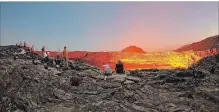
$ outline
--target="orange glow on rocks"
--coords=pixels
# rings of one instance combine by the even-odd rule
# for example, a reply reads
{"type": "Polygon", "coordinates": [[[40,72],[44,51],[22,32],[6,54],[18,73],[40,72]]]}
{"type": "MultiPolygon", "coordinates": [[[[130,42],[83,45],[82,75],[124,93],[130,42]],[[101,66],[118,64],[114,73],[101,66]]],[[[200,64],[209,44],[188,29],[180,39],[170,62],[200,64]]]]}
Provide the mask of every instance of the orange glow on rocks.
{"type": "MultiPolygon", "coordinates": [[[[142,53],[122,52],[69,52],[69,57],[72,58],[79,58],[84,61],[88,63],[96,66],[100,68],[105,64],[109,64],[113,71],[118,60],[120,60],[124,63],[124,67],[126,70],[135,69],[143,69],[152,68],[165,69],[182,68],[186,68],[190,66],[191,64],[195,63],[201,59],[202,58],[207,56],[212,55],[212,54],[206,51],[196,51],[198,52],[192,51],[188,51],[184,52],[154,52],[142,53]]],[[[50,52],[51,56],[56,56],[56,52],[50,52]]],[[[39,53],[41,52],[36,52],[39,53]]]]}
{"type": "Polygon", "coordinates": [[[127,52],[140,53],[145,53],[141,48],[134,46],[130,46],[126,48],[121,51],[122,52],[127,52]]]}

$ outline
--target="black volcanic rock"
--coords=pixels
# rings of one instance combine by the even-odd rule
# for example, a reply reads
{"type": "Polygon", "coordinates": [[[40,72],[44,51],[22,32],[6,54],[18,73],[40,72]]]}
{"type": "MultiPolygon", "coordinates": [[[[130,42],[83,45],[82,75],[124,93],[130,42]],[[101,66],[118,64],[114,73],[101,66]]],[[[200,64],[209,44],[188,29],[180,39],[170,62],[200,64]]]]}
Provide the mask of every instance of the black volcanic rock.
{"type": "Polygon", "coordinates": [[[200,77],[191,77],[192,69],[160,70],[138,70],[127,72],[124,74],[114,74],[107,77],[107,80],[103,80],[104,76],[98,69],[83,62],[71,61],[69,62],[70,68],[62,71],[63,67],[55,68],[57,67],[49,66],[46,70],[44,67],[45,63],[39,61],[44,59],[37,55],[30,58],[32,54],[23,48],[12,46],[0,46],[0,111],[3,112],[11,111],[24,112],[55,112],[53,111],[62,112],[86,112],[90,111],[95,112],[100,112],[104,111],[111,112],[158,112],[181,111],[191,111],[198,112],[203,111],[212,112],[216,112],[216,107],[218,104],[218,96],[219,76],[218,74],[219,66],[214,56],[204,58],[192,67],[195,73],[201,74],[200,77]],[[214,75],[210,73],[212,65],[216,66],[214,75]],[[18,59],[13,60],[15,54],[18,59]],[[26,53],[20,53],[24,49],[26,53]]]}

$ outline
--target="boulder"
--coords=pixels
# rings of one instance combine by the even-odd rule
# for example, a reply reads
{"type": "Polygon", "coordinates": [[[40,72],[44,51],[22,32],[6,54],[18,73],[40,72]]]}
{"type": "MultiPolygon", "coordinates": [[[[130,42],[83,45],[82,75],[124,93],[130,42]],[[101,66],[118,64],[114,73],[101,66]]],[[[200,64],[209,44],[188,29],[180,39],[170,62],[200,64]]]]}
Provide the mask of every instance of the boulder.
{"type": "Polygon", "coordinates": [[[126,79],[129,80],[136,82],[140,82],[142,80],[140,78],[132,76],[127,76],[126,79]]]}
{"type": "Polygon", "coordinates": [[[53,93],[54,96],[60,99],[65,100],[69,100],[73,98],[71,94],[70,93],[66,93],[64,90],[59,89],[55,89],[53,93]]]}
{"type": "Polygon", "coordinates": [[[76,76],[73,76],[70,80],[72,86],[79,86],[81,82],[82,79],[76,76]]]}
{"type": "Polygon", "coordinates": [[[126,84],[134,84],[136,82],[129,80],[127,80],[123,83],[126,84]]]}
{"type": "Polygon", "coordinates": [[[174,74],[178,77],[190,77],[194,76],[192,72],[190,71],[181,71],[174,74]]]}
{"type": "Polygon", "coordinates": [[[153,78],[156,80],[160,80],[163,79],[168,75],[164,74],[159,74],[153,78]]]}
{"type": "Polygon", "coordinates": [[[121,83],[125,81],[127,76],[128,75],[116,74],[114,75],[112,75],[108,77],[106,77],[114,82],[118,82],[121,83]]]}
{"type": "Polygon", "coordinates": [[[167,78],[166,77],[166,82],[169,83],[178,83],[185,82],[185,79],[181,78],[171,77],[167,78]]]}

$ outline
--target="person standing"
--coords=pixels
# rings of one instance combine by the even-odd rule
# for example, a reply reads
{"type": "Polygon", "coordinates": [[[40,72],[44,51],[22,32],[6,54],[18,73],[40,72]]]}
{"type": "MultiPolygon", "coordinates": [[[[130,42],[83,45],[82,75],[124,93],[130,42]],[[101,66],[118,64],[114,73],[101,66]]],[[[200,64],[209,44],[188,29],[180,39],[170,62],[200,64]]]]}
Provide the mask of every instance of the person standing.
{"type": "Polygon", "coordinates": [[[43,46],[41,50],[42,52],[42,57],[45,53],[46,55],[45,50],[45,46],[43,46]]]}
{"type": "Polygon", "coordinates": [[[24,43],[24,47],[27,47],[27,44],[25,40],[24,43]]]}
{"type": "Polygon", "coordinates": [[[63,52],[63,57],[65,66],[68,67],[68,51],[66,46],[65,45],[63,52]]]}

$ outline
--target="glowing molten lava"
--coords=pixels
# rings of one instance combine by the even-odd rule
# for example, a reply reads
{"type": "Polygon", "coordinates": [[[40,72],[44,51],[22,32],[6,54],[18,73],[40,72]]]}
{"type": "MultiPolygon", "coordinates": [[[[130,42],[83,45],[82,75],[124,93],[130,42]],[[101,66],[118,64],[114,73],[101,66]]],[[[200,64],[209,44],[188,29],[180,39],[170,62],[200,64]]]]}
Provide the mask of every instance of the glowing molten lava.
{"type": "MultiPolygon", "coordinates": [[[[118,60],[120,60],[124,63],[124,67],[126,70],[131,69],[136,69],[155,68],[159,68],[163,69],[163,68],[167,69],[178,68],[186,68],[192,64],[198,61],[202,58],[206,56],[213,55],[207,51],[197,51],[199,52],[191,51],[187,51],[185,52],[154,52],[142,53],[122,52],[69,52],[69,57],[72,58],[79,58],[84,61],[88,63],[96,66],[100,68],[106,63],[110,65],[110,66],[114,71],[115,64],[116,64],[118,60]]],[[[50,52],[51,56],[55,56],[57,54],[55,53],[51,53],[50,52]]]]}
{"type": "Polygon", "coordinates": [[[150,64],[151,66],[145,68],[186,68],[193,63],[197,62],[197,61],[202,58],[198,56],[193,52],[191,51],[189,52],[184,52],[180,53],[174,52],[168,52],[152,53],[136,54],[124,56],[121,60],[126,63],[139,64],[150,64]]]}

